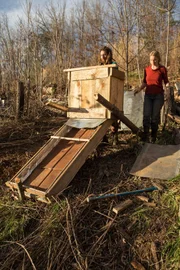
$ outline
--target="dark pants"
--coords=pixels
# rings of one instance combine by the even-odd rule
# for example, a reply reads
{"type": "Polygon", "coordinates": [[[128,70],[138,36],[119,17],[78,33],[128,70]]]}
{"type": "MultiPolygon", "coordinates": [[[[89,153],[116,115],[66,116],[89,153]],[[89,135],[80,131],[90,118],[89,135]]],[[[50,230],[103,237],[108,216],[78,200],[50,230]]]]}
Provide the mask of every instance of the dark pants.
{"type": "Polygon", "coordinates": [[[160,121],[160,115],[161,109],[164,103],[164,94],[145,94],[144,104],[143,121],[144,131],[147,132],[148,132],[151,127],[152,132],[155,136],[156,135],[160,121]]]}

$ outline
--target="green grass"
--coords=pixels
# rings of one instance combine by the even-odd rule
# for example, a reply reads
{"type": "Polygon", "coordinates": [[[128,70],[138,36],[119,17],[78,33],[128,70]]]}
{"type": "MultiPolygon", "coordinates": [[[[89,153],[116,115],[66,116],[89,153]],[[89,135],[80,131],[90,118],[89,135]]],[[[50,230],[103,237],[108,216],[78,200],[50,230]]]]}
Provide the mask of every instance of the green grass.
{"type": "Polygon", "coordinates": [[[168,181],[168,189],[162,196],[162,201],[163,205],[167,207],[168,209],[165,213],[169,215],[169,221],[171,218],[171,224],[168,229],[166,235],[165,242],[162,251],[162,255],[164,259],[167,269],[179,270],[180,266],[180,197],[179,193],[180,189],[180,182],[179,180],[180,176],[178,176],[169,180],[168,181]]]}
{"type": "Polygon", "coordinates": [[[165,259],[167,269],[171,269],[178,270],[180,266],[180,223],[178,220],[177,224],[172,226],[167,233],[167,239],[166,239],[164,247],[162,251],[163,256],[165,259]]]}

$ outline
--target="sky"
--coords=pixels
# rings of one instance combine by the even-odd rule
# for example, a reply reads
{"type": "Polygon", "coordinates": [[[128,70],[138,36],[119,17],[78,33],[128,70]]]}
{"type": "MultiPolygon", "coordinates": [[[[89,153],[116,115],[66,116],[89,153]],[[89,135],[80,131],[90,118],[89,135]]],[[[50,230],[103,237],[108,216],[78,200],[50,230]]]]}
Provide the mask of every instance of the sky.
{"type": "MultiPolygon", "coordinates": [[[[8,16],[10,24],[13,25],[18,18],[18,17],[22,17],[25,16],[23,10],[23,5],[25,4],[26,0],[0,0],[0,14],[3,13],[1,14],[5,13],[8,16]]],[[[33,4],[34,9],[36,9],[36,7],[39,7],[41,10],[47,4],[52,2],[55,3],[62,3],[65,1],[63,0],[31,0],[33,4]]],[[[176,0],[176,4],[177,8],[176,13],[176,18],[179,19],[180,19],[180,0],[176,0]]],[[[66,0],[66,2],[75,2],[72,0],[66,0]]]]}
{"type": "MultiPolygon", "coordinates": [[[[23,9],[24,5],[25,7],[26,0],[0,0],[0,14],[6,14],[8,18],[10,25],[13,26],[20,16],[20,18],[26,17],[25,16],[23,9]]],[[[35,11],[37,7],[42,10],[46,5],[46,4],[50,4],[51,2],[56,3],[64,3],[65,0],[31,0],[32,4],[32,12],[34,9],[35,11]]],[[[70,1],[71,0],[66,0],[66,2],[70,1]]]]}

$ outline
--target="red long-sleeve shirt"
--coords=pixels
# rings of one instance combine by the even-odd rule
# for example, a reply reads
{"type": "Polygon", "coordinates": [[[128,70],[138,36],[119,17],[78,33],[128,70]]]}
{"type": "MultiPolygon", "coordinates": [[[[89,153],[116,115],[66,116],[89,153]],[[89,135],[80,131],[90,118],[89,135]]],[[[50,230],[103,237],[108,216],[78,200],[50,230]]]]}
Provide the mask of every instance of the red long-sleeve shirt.
{"type": "Polygon", "coordinates": [[[165,85],[169,82],[168,79],[167,74],[167,70],[164,66],[160,66],[155,70],[152,69],[151,66],[149,66],[145,68],[144,73],[144,77],[143,82],[147,84],[145,93],[148,94],[157,94],[162,93],[164,92],[163,87],[163,80],[165,84],[165,85]]]}

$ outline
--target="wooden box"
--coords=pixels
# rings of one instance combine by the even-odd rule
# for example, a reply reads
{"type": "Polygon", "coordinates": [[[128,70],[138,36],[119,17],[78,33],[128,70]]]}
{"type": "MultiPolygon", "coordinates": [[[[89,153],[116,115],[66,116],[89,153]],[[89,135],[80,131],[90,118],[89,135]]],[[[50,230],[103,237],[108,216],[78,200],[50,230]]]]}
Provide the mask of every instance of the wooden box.
{"type": "Polygon", "coordinates": [[[124,72],[118,70],[116,65],[104,65],[100,66],[95,66],[78,68],[68,69],[63,71],[68,72],[68,84],[69,82],[68,91],[68,111],[67,116],[70,118],[102,118],[111,119],[112,117],[111,112],[95,100],[94,96],[95,92],[100,94],[110,102],[123,111],[123,99],[124,93],[123,94],[124,79],[124,72]]]}

